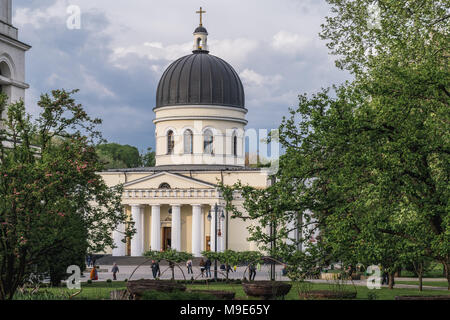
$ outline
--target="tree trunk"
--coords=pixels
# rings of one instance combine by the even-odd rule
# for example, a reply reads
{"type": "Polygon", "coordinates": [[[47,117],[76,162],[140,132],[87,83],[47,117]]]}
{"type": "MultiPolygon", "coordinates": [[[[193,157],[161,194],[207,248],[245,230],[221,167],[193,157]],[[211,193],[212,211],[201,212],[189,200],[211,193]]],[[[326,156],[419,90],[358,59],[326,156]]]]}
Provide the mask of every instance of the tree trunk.
{"type": "Polygon", "coordinates": [[[394,272],[390,272],[389,275],[389,289],[393,289],[394,285],[394,277],[395,273],[394,272]]]}
{"type": "Polygon", "coordinates": [[[448,290],[450,290],[450,263],[446,262],[444,262],[443,265],[444,265],[445,273],[446,278],[448,283],[448,290]]]}
{"type": "Polygon", "coordinates": [[[423,291],[423,276],[422,271],[419,275],[419,291],[423,291]]]}

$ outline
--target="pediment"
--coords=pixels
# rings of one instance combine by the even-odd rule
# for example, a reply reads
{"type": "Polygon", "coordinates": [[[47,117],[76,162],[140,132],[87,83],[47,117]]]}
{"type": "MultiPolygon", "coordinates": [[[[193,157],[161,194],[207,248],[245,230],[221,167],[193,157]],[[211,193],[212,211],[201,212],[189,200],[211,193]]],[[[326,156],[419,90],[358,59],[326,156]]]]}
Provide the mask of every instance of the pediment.
{"type": "Polygon", "coordinates": [[[164,171],[154,174],[135,180],[129,182],[124,184],[124,189],[157,189],[163,184],[168,184],[171,189],[215,189],[216,185],[200,180],[185,176],[180,174],[172,173],[164,171]]]}

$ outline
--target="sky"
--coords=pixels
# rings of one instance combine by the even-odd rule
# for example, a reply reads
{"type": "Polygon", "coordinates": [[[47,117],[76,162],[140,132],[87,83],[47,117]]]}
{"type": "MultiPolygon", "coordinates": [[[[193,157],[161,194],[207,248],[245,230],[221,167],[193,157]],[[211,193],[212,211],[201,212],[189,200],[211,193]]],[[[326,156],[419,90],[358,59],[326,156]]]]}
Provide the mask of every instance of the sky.
{"type": "Polygon", "coordinates": [[[19,28],[19,40],[33,46],[26,56],[26,81],[31,85],[26,94],[27,111],[35,117],[39,112],[37,102],[41,93],[47,93],[54,89],[81,89],[76,95],[77,102],[81,103],[92,117],[99,117],[104,121],[100,128],[107,141],[136,146],[141,151],[155,147],[154,127],[153,123],[156,91],[159,80],[165,69],[176,59],[191,53],[193,44],[193,32],[199,23],[199,16],[196,12],[201,5],[206,12],[203,18],[203,24],[209,32],[208,41],[210,53],[229,62],[239,74],[245,88],[248,125],[247,129],[277,129],[284,115],[288,116],[288,109],[298,106],[298,94],[317,92],[322,88],[341,83],[351,78],[348,74],[336,68],[325,42],[318,37],[326,16],[332,14],[324,0],[114,0],[13,0],[13,25],[19,28]],[[80,29],[69,29],[66,24],[71,15],[67,10],[72,4],[80,7],[80,29]]]}

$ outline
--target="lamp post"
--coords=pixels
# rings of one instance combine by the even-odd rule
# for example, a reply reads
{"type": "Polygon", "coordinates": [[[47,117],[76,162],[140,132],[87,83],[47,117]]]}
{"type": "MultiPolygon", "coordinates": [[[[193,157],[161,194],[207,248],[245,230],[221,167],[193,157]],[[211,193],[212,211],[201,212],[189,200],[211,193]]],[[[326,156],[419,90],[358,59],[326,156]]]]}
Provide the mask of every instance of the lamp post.
{"type": "MultiPolygon", "coordinates": [[[[215,223],[215,229],[214,227],[215,233],[214,238],[215,240],[214,247],[214,252],[217,252],[217,241],[218,227],[217,223],[218,221],[217,217],[219,210],[217,203],[216,203],[214,207],[215,223]]],[[[217,259],[215,259],[214,272],[214,278],[217,283],[217,259]]],[[[210,210],[208,214],[208,221],[210,221],[211,223],[212,217],[212,210],[210,210]]],[[[221,218],[222,222],[225,218],[223,210],[220,210],[221,212],[220,220],[221,218]]]]}

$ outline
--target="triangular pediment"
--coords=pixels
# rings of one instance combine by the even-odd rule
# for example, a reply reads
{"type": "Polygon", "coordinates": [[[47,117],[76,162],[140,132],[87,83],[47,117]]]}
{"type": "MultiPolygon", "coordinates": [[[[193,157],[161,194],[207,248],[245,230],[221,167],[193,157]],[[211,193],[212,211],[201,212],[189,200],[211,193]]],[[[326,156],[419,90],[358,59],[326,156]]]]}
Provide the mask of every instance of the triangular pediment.
{"type": "Polygon", "coordinates": [[[154,174],[138,179],[129,182],[124,184],[124,189],[158,189],[161,185],[165,184],[169,185],[171,189],[188,189],[192,188],[197,189],[212,189],[216,188],[216,185],[200,180],[185,176],[180,174],[172,173],[165,171],[154,174]]]}

